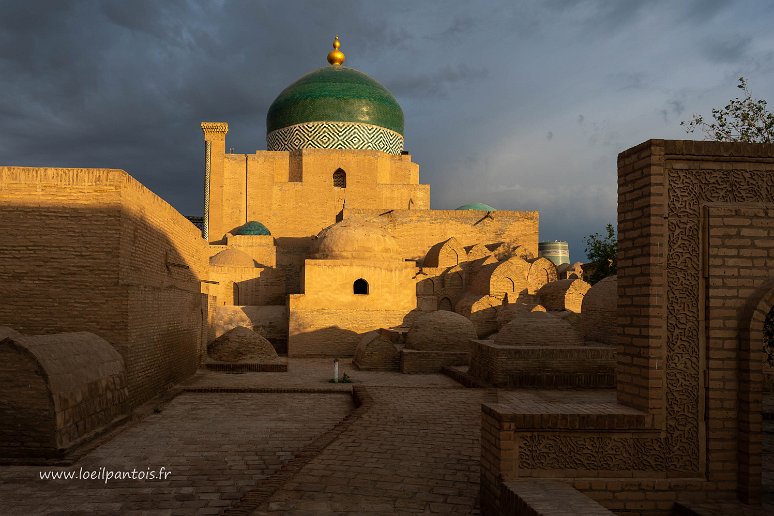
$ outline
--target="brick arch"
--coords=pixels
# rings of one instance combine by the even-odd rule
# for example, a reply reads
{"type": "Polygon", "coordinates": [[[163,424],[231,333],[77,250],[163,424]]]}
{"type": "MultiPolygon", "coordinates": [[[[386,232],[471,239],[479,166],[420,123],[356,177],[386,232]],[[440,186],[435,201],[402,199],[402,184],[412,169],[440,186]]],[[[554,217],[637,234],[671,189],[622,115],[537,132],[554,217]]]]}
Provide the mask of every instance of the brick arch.
{"type": "Polygon", "coordinates": [[[443,297],[439,302],[438,307],[439,310],[454,311],[450,298],[447,297],[443,297]]]}
{"type": "Polygon", "coordinates": [[[737,449],[738,463],[738,475],[737,494],[742,503],[755,504],[760,503],[761,492],[762,416],[763,373],[762,368],[763,326],[767,315],[774,305],[774,277],[756,290],[743,308],[739,323],[738,373],[738,445],[737,449]]]}

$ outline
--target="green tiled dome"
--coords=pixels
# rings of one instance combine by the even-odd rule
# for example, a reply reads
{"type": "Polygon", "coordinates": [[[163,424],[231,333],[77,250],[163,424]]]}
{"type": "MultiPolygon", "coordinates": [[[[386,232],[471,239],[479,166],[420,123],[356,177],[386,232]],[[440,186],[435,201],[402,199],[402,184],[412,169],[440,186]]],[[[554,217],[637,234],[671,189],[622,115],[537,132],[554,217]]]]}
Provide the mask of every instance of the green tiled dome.
{"type": "Polygon", "coordinates": [[[354,69],[342,66],[327,66],[314,71],[302,77],[282,91],[269,108],[267,115],[267,133],[298,124],[313,122],[346,122],[372,125],[388,129],[403,136],[404,130],[404,116],[401,108],[390,92],[367,75],[354,69]]]}
{"type": "Polygon", "coordinates": [[[249,221],[235,231],[235,235],[271,235],[270,231],[261,223],[257,221],[249,221]]]}
{"type": "Polygon", "coordinates": [[[477,202],[475,203],[466,204],[455,209],[458,210],[471,210],[492,211],[496,211],[495,208],[483,203],[477,202]]]}

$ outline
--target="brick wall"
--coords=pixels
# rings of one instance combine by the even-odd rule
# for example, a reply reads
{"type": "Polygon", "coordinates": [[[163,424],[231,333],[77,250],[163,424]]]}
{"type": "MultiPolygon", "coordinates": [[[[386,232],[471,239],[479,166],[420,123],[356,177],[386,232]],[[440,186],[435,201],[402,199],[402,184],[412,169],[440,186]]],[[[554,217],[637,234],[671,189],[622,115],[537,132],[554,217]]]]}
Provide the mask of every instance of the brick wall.
{"type": "Polygon", "coordinates": [[[423,351],[403,349],[400,354],[400,369],[403,374],[426,374],[439,373],[444,367],[465,365],[469,363],[469,352],[433,351],[423,351]]]}
{"type": "Polygon", "coordinates": [[[502,346],[491,341],[473,340],[472,344],[469,374],[491,385],[502,388],[515,387],[566,388],[568,387],[591,388],[615,387],[615,348],[608,346],[556,346],[524,347],[502,346]]]}
{"type": "Polygon", "coordinates": [[[617,404],[561,408],[558,417],[541,413],[542,424],[534,425],[536,414],[526,415],[512,408],[486,406],[482,436],[482,507],[486,496],[498,497],[497,484],[489,485],[498,473],[507,478],[531,476],[573,477],[575,486],[614,511],[665,513],[676,499],[687,502],[738,499],[746,503],[759,503],[761,478],[760,457],[763,319],[774,303],[774,233],[774,145],[651,140],[619,155],[619,254],[618,259],[617,404]],[[586,420],[572,421],[583,410],[586,420]]]}
{"type": "MultiPolygon", "coordinates": [[[[765,290],[770,290],[774,263],[774,207],[734,207],[708,206],[705,210],[707,263],[704,268],[707,299],[705,310],[707,324],[706,333],[709,343],[707,362],[708,397],[705,402],[707,418],[711,422],[707,429],[707,460],[709,464],[708,477],[719,482],[735,482],[741,466],[740,453],[749,463],[741,469],[742,476],[749,477],[751,464],[759,470],[761,447],[759,439],[753,437],[762,431],[762,416],[760,410],[753,414],[740,414],[736,409],[744,404],[749,405],[751,396],[760,401],[760,391],[744,392],[740,385],[738,328],[740,316],[750,298],[757,298],[756,293],[763,283],[765,290]],[[749,435],[747,444],[743,441],[737,450],[735,433],[738,429],[749,435]],[[749,424],[747,429],[738,428],[739,417],[745,418],[749,424]]],[[[752,355],[762,359],[762,332],[757,333],[758,345],[753,344],[752,355]]],[[[747,477],[745,494],[749,497],[751,490],[759,493],[760,486],[751,486],[751,479],[747,477]]]]}
{"type": "Polygon", "coordinates": [[[618,281],[618,382],[618,398],[621,403],[658,414],[663,414],[663,380],[660,374],[651,374],[657,361],[664,362],[665,313],[666,287],[665,252],[667,244],[667,198],[665,181],[663,140],[650,140],[618,155],[618,242],[617,253],[618,281]]]}
{"type": "Polygon", "coordinates": [[[354,355],[358,343],[364,334],[370,331],[402,325],[408,315],[405,311],[353,309],[294,309],[296,296],[291,294],[289,309],[290,313],[288,345],[288,357],[307,356],[347,357],[354,355]]]}
{"type": "Polygon", "coordinates": [[[4,292],[6,302],[0,305],[0,323],[30,334],[86,330],[101,336],[118,349],[126,363],[131,404],[138,404],[196,371],[207,312],[202,306],[200,279],[206,276],[206,244],[197,228],[165,202],[121,170],[1,167],[0,172],[0,245],[4,250],[0,257],[0,291],[4,292]]]}
{"type": "Polygon", "coordinates": [[[297,151],[258,151],[254,154],[220,154],[217,158],[219,165],[216,184],[222,186],[222,192],[211,205],[212,235],[211,241],[220,239],[226,233],[250,220],[260,221],[277,237],[306,237],[314,235],[335,222],[345,203],[348,207],[390,209],[408,209],[410,201],[415,209],[429,209],[429,186],[419,184],[419,168],[408,155],[397,156],[375,151],[360,150],[305,149],[297,151]],[[340,168],[346,172],[346,188],[335,188],[333,184],[333,172],[340,168]]]}

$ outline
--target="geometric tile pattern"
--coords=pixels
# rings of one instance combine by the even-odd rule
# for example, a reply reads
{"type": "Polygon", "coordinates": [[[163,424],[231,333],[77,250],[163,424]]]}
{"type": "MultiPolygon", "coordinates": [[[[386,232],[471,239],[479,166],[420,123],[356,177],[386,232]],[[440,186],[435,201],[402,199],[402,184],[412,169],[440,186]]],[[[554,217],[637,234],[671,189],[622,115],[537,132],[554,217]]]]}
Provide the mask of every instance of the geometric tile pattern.
{"type": "Polygon", "coordinates": [[[267,149],[271,151],[287,151],[307,148],[375,150],[391,154],[399,155],[403,150],[404,137],[397,133],[388,129],[374,125],[348,122],[310,122],[282,128],[268,133],[267,138],[267,149]]]}

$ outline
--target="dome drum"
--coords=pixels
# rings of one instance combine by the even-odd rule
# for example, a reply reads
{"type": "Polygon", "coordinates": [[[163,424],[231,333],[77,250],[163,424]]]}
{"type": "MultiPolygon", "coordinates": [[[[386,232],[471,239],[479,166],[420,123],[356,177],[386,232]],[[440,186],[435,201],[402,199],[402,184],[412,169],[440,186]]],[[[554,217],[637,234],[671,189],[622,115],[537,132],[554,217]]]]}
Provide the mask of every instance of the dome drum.
{"type": "Polygon", "coordinates": [[[327,122],[323,121],[298,124],[278,129],[267,134],[267,149],[271,151],[289,151],[309,148],[351,150],[374,150],[400,156],[404,147],[404,140],[403,136],[392,130],[374,125],[348,122],[327,122]]]}

